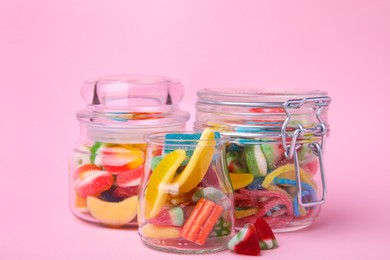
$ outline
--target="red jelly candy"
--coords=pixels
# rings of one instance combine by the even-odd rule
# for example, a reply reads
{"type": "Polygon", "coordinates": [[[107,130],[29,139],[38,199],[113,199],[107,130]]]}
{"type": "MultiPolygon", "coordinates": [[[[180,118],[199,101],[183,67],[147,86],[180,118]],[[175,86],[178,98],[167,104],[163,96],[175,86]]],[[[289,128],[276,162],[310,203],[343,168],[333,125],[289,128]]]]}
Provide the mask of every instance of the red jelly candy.
{"type": "Polygon", "coordinates": [[[236,232],[235,236],[229,241],[228,246],[229,250],[239,254],[258,256],[258,254],[259,256],[261,251],[259,242],[256,229],[254,225],[254,224],[247,223],[237,234],[236,232]]]}

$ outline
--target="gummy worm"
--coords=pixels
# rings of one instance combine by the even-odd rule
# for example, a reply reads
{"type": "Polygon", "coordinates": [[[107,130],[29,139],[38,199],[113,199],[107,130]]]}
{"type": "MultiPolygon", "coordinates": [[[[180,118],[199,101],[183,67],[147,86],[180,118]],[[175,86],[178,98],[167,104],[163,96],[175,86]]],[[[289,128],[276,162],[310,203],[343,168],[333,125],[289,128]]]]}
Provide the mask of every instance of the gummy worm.
{"type": "MultiPolygon", "coordinates": [[[[295,168],[294,164],[286,164],[280,167],[279,167],[270,173],[266,175],[266,176],[263,182],[262,181],[262,186],[267,189],[273,182],[275,178],[282,174],[284,174],[288,175],[289,179],[295,179],[296,177],[295,172],[295,168]]],[[[317,190],[317,186],[314,182],[311,177],[311,175],[301,168],[300,169],[300,174],[301,182],[304,182],[309,184],[317,190]]],[[[288,176],[283,176],[286,177],[288,176]]]]}
{"type": "MultiPolygon", "coordinates": [[[[262,190],[250,191],[244,189],[240,189],[240,193],[247,195],[253,196],[264,197],[275,197],[280,199],[281,201],[282,202],[278,204],[282,204],[285,205],[289,214],[293,214],[292,203],[291,204],[292,199],[290,195],[287,192],[280,188],[274,185],[272,185],[268,188],[273,190],[271,190],[266,191],[262,190]]],[[[270,202],[266,203],[267,204],[270,202]]]]}
{"type": "MultiPolygon", "coordinates": [[[[297,186],[297,181],[295,180],[280,178],[276,177],[274,180],[274,183],[277,184],[284,185],[288,185],[297,186]]],[[[315,193],[315,191],[313,187],[311,185],[304,182],[301,182],[301,185],[304,190],[308,190],[311,193],[315,193]]]]}

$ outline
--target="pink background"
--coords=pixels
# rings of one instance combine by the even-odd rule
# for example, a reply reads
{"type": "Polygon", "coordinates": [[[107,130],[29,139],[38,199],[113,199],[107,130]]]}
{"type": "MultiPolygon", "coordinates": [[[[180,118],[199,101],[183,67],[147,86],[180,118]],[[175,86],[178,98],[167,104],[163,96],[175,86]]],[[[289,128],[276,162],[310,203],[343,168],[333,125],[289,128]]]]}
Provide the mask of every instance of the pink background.
{"type": "MultiPolygon", "coordinates": [[[[309,228],[298,232],[277,235],[280,243],[280,249],[263,252],[263,259],[388,259],[390,204],[387,190],[390,174],[385,164],[389,162],[390,148],[388,103],[390,99],[390,3],[384,0],[272,1],[252,0],[229,1],[203,0],[192,1],[174,0],[156,1],[40,0],[36,1],[2,0],[0,4],[0,119],[1,208],[0,219],[0,259],[148,259],[156,257],[160,259],[194,259],[198,257],[162,253],[146,248],[140,241],[135,230],[119,230],[95,227],[78,220],[68,210],[68,185],[67,158],[79,135],[75,113],[84,106],[78,90],[83,81],[94,76],[123,73],[157,74],[179,78],[187,88],[182,108],[194,114],[195,91],[206,87],[307,88],[320,88],[328,91],[333,100],[330,113],[331,133],[327,147],[326,160],[329,197],[317,222],[309,228]]],[[[245,257],[226,251],[202,256],[205,260],[214,257],[236,259],[245,257]]],[[[193,116],[187,128],[192,128],[193,116]]]]}

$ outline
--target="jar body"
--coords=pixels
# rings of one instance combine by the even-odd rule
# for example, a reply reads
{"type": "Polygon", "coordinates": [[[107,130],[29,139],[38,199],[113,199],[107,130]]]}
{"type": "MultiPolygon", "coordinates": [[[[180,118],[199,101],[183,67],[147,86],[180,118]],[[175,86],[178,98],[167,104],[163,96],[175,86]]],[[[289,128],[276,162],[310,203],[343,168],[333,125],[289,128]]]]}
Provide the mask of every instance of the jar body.
{"type": "Polygon", "coordinates": [[[145,172],[140,185],[139,202],[139,234],[142,241],[148,246],[155,249],[164,251],[188,254],[197,254],[218,251],[225,249],[229,240],[233,234],[234,220],[233,197],[233,190],[229,181],[224,158],[226,139],[218,136],[209,130],[205,130],[202,135],[191,133],[171,133],[167,134],[161,133],[147,136],[148,144],[145,172]]]}
{"type": "Polygon", "coordinates": [[[316,103],[320,96],[324,94],[315,92],[296,96],[292,93],[286,94],[263,92],[256,92],[245,93],[240,90],[229,92],[209,91],[200,91],[197,106],[195,130],[211,127],[222,134],[231,136],[226,151],[226,161],[232,185],[235,191],[235,213],[236,229],[242,228],[246,223],[253,223],[259,217],[264,218],[275,232],[293,231],[304,228],[312,224],[319,214],[321,206],[324,202],[326,193],[323,158],[322,154],[325,137],[328,131],[326,109],[320,107],[330,104],[327,96],[324,103],[316,103]],[[291,108],[289,104],[290,99],[299,104],[299,109],[291,108]]]}
{"type": "Polygon", "coordinates": [[[73,213],[79,218],[86,221],[113,227],[128,227],[137,225],[136,217],[137,211],[137,196],[139,183],[143,173],[146,147],[145,143],[112,143],[98,142],[90,141],[92,142],[81,143],[75,147],[72,153],[70,163],[70,207],[73,213]]]}
{"type": "Polygon", "coordinates": [[[323,192],[320,183],[319,163],[318,159],[309,148],[309,144],[302,144],[297,151],[299,157],[303,159],[298,162],[301,187],[302,188],[301,195],[298,194],[298,186],[294,160],[285,158],[282,142],[272,141],[269,139],[245,139],[232,137],[231,141],[227,147],[227,162],[230,175],[235,192],[235,208],[236,228],[241,228],[247,223],[254,223],[257,217],[263,217],[274,231],[280,232],[287,231],[292,231],[304,228],[310,225],[317,217],[320,211],[320,205],[310,206],[304,206],[299,203],[298,196],[301,196],[301,200],[305,203],[311,203],[316,201],[322,196],[323,192]]]}
{"type": "Polygon", "coordinates": [[[173,131],[185,130],[186,122],[189,117],[189,113],[179,110],[177,105],[181,98],[180,84],[176,81],[159,77],[135,76],[109,76],[87,81],[82,88],[83,97],[89,105],[83,110],[77,113],[77,117],[80,122],[80,140],[71,153],[69,164],[69,185],[70,209],[75,216],[85,221],[109,227],[137,227],[138,195],[140,181],[145,169],[145,162],[147,145],[143,138],[144,134],[154,132],[158,130],[173,131]],[[176,90],[174,95],[170,95],[172,87],[176,90]]]}

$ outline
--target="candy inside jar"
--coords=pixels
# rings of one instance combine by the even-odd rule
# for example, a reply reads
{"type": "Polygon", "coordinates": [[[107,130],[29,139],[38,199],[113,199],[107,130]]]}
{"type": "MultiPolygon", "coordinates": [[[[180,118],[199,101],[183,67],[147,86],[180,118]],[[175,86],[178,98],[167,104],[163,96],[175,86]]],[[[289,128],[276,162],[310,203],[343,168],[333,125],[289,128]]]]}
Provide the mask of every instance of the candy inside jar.
{"type": "Polygon", "coordinates": [[[147,158],[145,166],[145,174],[142,179],[140,187],[140,198],[139,233],[142,241],[148,246],[158,250],[181,253],[194,254],[217,251],[225,249],[229,240],[233,234],[234,221],[233,198],[233,191],[227,173],[224,161],[226,138],[206,128],[202,133],[155,133],[147,136],[148,146],[147,158]]]}
{"type": "Polygon", "coordinates": [[[145,162],[147,145],[143,138],[143,134],[153,132],[157,130],[176,131],[185,129],[185,124],[190,114],[179,109],[178,105],[184,93],[181,84],[173,79],[154,76],[123,75],[121,76],[108,76],[86,81],[82,87],[82,95],[87,104],[85,109],[77,113],[77,117],[80,122],[81,134],[81,139],[72,152],[69,163],[70,190],[70,207],[75,216],[85,221],[112,227],[137,227],[138,197],[139,184],[145,169],[145,162]]]}
{"type": "Polygon", "coordinates": [[[292,231],[306,227],[313,223],[320,211],[320,205],[324,203],[326,198],[325,169],[323,161],[323,153],[325,145],[325,139],[329,131],[329,127],[327,123],[327,110],[330,100],[323,91],[315,90],[306,91],[298,90],[291,91],[275,90],[213,90],[207,89],[198,92],[198,97],[196,117],[194,128],[198,130],[210,127],[222,134],[231,137],[226,149],[226,161],[230,177],[235,193],[234,198],[236,226],[238,229],[248,223],[253,223],[259,217],[263,218],[276,231],[292,231]]]}
{"type": "Polygon", "coordinates": [[[71,201],[75,203],[71,204],[75,215],[83,219],[87,218],[107,226],[116,227],[122,227],[136,221],[137,209],[137,197],[139,184],[144,171],[144,165],[146,148],[146,144],[120,144],[96,142],[89,146],[79,146],[75,148],[73,156],[74,161],[71,165],[72,183],[71,201]]]}
{"type": "MultiPolygon", "coordinates": [[[[272,228],[278,231],[288,231],[310,225],[319,213],[320,208],[317,206],[303,206],[298,200],[300,195],[303,203],[317,201],[319,196],[323,192],[318,184],[318,160],[315,156],[310,162],[299,164],[301,195],[298,194],[298,185],[294,162],[285,158],[281,144],[257,141],[255,141],[250,143],[245,142],[245,145],[235,145],[232,142],[227,149],[227,159],[233,155],[239,154],[240,159],[230,160],[228,166],[233,185],[235,189],[235,208],[236,226],[239,227],[243,226],[247,223],[252,223],[259,217],[265,219],[272,228]],[[236,166],[240,163],[240,167],[236,166]]],[[[305,149],[306,145],[297,150],[299,154],[305,149]]]]}

